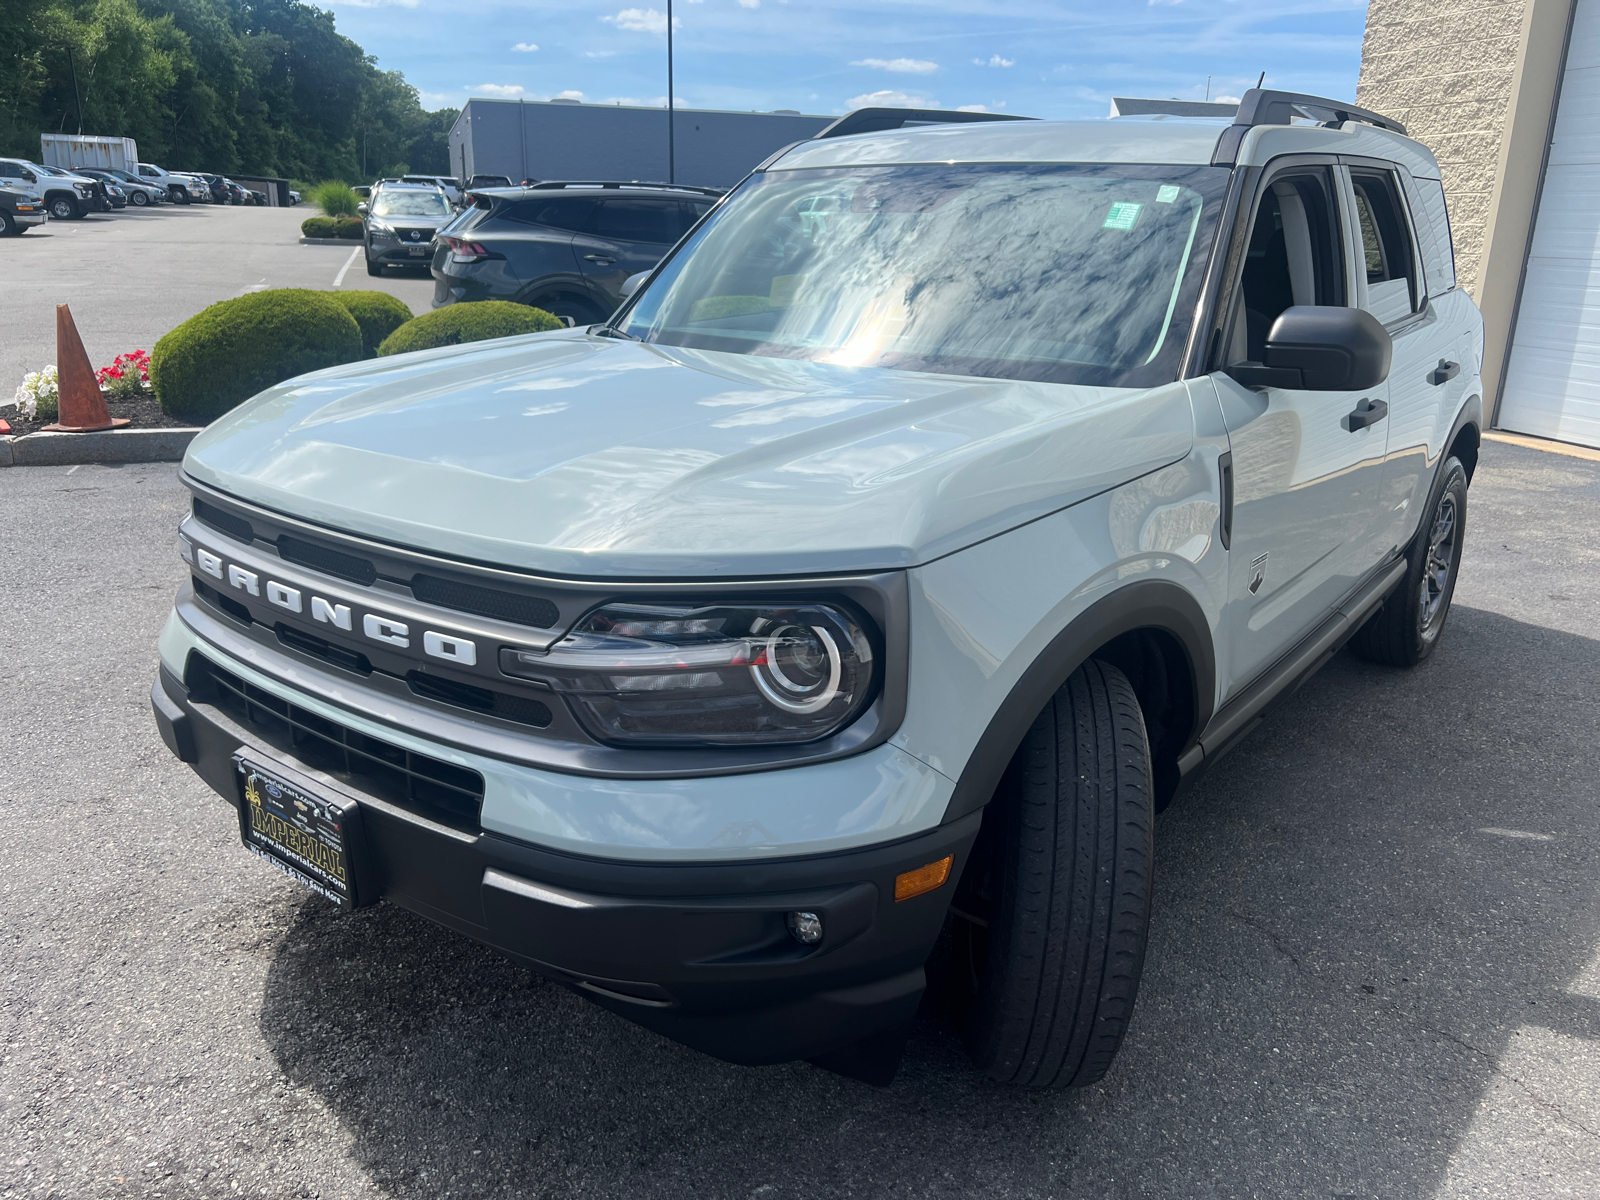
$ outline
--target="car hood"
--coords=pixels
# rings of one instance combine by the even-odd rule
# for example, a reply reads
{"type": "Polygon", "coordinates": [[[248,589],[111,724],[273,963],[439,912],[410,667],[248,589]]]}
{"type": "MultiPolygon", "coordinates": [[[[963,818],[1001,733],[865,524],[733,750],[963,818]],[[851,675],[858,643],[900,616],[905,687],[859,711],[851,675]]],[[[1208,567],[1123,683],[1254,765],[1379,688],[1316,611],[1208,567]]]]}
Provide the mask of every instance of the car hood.
{"type": "Polygon", "coordinates": [[[1146,391],[956,377],[656,347],[565,330],[375,360],[301,376],[260,394],[204,430],[190,445],[183,468],[191,478],[246,501],[330,527],[435,553],[538,572],[583,577],[746,576],[903,568],[939,557],[1183,458],[1192,446],[1193,421],[1187,389],[1181,382],[1146,391]]]}

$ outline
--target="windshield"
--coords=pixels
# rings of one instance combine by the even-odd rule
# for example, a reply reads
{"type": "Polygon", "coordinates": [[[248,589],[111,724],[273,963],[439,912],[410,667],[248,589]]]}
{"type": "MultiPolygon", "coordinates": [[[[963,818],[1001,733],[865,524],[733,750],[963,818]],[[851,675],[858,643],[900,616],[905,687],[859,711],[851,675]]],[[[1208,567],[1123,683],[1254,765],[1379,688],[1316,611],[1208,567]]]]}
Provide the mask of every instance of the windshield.
{"type": "Polygon", "coordinates": [[[622,318],[627,334],[660,344],[927,372],[1122,386],[1148,386],[1175,378],[1228,175],[1227,168],[1081,164],[941,164],[765,172],[750,179],[687,241],[622,318]]]}
{"type": "Polygon", "coordinates": [[[449,215],[452,210],[444,195],[438,192],[402,191],[382,190],[373,202],[372,216],[407,216],[432,217],[449,215]]]}

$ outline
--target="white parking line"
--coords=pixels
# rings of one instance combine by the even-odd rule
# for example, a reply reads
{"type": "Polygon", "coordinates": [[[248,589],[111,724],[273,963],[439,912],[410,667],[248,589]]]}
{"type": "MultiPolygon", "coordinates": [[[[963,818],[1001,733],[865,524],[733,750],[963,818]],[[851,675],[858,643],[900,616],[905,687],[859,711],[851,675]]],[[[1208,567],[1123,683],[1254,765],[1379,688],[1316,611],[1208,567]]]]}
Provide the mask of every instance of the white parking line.
{"type": "Polygon", "coordinates": [[[341,287],[344,277],[357,258],[362,252],[363,248],[359,246],[354,249],[337,274],[333,283],[333,288],[337,289],[341,287]]]}

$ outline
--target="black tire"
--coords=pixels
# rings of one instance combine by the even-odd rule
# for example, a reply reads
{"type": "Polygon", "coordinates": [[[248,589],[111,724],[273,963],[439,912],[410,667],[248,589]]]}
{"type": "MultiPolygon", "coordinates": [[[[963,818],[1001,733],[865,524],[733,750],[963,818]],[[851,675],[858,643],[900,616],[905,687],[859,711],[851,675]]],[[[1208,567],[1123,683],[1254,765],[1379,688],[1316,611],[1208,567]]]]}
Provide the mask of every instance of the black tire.
{"type": "Polygon", "coordinates": [[[191,203],[191,198],[185,190],[174,187],[170,192],[175,202],[181,205],[186,205],[191,203]]]}
{"type": "Polygon", "coordinates": [[[1425,509],[1426,516],[1409,552],[1407,573],[1379,608],[1350,641],[1352,652],[1367,661],[1398,667],[1413,667],[1428,658],[1436,648],[1449,612],[1459,567],[1466,518],[1467,478],[1463,464],[1452,455],[1441,466],[1425,509]]]}
{"type": "Polygon", "coordinates": [[[996,1080],[1041,1087],[1072,1087],[1092,1084],[1104,1076],[1120,1045],[1134,1006],[1144,959],[1151,906],[1153,805],[1148,740],[1139,703],[1125,675],[1111,665],[1093,659],[1073,674],[1037,718],[1013,761],[987,819],[998,819],[994,849],[994,896],[968,1041],[974,1062],[996,1080]]]}
{"type": "Polygon", "coordinates": [[[82,209],[76,200],[67,196],[58,195],[48,200],[46,206],[51,218],[58,220],[74,220],[82,216],[82,209]]]}
{"type": "Polygon", "coordinates": [[[137,207],[146,207],[149,203],[149,198],[147,194],[142,191],[136,190],[131,190],[129,196],[129,200],[131,204],[137,207]]]}
{"type": "Polygon", "coordinates": [[[22,231],[22,227],[17,225],[10,213],[0,210],[0,236],[16,236],[22,231]]]}

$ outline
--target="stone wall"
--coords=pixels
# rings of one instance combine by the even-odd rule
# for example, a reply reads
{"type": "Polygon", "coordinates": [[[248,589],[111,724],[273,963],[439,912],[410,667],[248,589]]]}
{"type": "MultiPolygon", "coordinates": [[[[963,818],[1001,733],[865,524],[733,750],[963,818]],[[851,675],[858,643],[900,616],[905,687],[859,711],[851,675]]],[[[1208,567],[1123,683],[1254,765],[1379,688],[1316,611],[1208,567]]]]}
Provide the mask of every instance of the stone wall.
{"type": "Polygon", "coordinates": [[[1403,122],[1409,134],[1429,147],[1440,163],[1452,223],[1459,283],[1476,296],[1485,229],[1528,0],[1370,0],[1356,103],[1403,122]]]}

